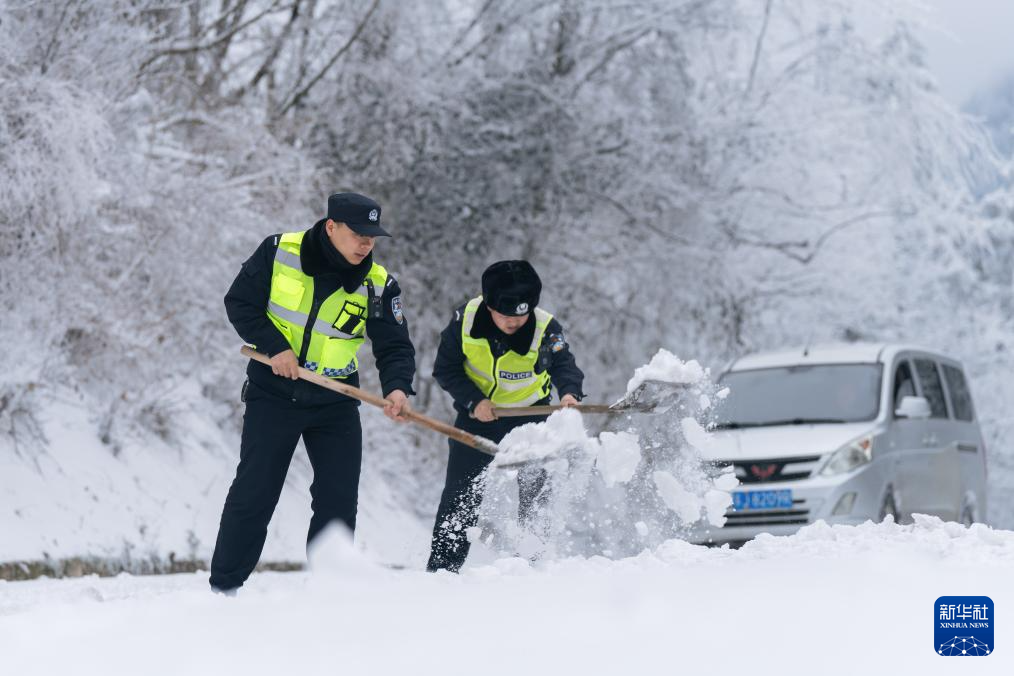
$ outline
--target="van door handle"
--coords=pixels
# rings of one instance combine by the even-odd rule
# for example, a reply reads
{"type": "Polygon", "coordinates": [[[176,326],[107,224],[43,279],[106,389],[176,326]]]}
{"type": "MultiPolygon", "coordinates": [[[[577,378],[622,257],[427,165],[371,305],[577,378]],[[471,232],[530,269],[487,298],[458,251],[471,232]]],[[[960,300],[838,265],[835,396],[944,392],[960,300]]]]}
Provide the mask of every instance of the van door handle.
{"type": "Polygon", "coordinates": [[[923,446],[933,446],[937,444],[937,438],[935,434],[928,434],[923,437],[922,442],[923,446]]]}

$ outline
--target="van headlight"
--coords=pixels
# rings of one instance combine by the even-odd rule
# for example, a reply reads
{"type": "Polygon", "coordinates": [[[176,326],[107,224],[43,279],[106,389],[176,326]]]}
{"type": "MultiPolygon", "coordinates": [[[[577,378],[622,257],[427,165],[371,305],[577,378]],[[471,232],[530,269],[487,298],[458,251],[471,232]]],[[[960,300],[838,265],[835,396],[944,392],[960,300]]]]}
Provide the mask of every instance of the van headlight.
{"type": "Polygon", "coordinates": [[[821,476],[835,475],[848,472],[871,461],[872,457],[872,436],[865,436],[851,442],[834,452],[820,471],[821,476]]]}

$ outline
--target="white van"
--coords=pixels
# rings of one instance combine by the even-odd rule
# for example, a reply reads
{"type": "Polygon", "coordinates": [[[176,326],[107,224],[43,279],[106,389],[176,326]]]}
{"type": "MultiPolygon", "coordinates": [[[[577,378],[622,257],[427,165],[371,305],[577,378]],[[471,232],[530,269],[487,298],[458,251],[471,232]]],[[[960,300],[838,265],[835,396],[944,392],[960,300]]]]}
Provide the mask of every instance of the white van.
{"type": "Polygon", "coordinates": [[[917,512],[967,524],[986,518],[986,453],[963,368],[958,361],[928,349],[903,345],[848,344],[755,354],[733,361],[719,379],[730,392],[719,411],[713,442],[704,452],[718,466],[732,465],[740,482],[723,528],[698,523],[690,538],[699,543],[739,543],[763,532],[784,536],[820,519],[830,523],[856,524],[891,516],[903,523],[917,512]]]}

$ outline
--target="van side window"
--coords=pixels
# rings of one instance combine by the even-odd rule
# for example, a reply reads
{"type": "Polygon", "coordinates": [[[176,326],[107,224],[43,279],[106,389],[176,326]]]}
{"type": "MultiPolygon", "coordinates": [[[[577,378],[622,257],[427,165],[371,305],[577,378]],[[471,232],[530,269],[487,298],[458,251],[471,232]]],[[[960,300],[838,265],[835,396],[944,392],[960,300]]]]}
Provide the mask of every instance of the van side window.
{"type": "Polygon", "coordinates": [[[915,366],[922,387],[923,395],[927,400],[930,406],[932,418],[948,418],[947,409],[941,380],[935,362],[925,359],[915,359],[915,366]]]}
{"type": "Polygon", "coordinates": [[[974,421],[974,412],[970,394],[964,375],[959,368],[944,364],[942,366],[950,395],[955,418],[964,421],[974,421]]]}
{"type": "Polygon", "coordinates": [[[894,378],[893,395],[894,404],[892,411],[897,410],[900,406],[902,398],[906,396],[916,396],[915,384],[909,366],[907,362],[901,362],[896,369],[894,378]]]}

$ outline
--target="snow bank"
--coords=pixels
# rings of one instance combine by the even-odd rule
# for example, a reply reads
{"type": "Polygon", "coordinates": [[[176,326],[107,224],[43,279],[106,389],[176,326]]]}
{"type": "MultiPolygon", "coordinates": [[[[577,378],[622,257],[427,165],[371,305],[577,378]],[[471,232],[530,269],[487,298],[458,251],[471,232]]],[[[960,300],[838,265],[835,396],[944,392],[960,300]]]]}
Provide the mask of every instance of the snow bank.
{"type": "MultiPolygon", "coordinates": [[[[98,405],[71,391],[52,392],[38,413],[46,446],[43,451],[8,448],[9,437],[0,440],[0,563],[86,557],[120,562],[130,570],[157,559],[207,561],[211,557],[223,504],[238,462],[239,430],[224,422],[230,413],[226,405],[216,405],[201,396],[195,381],[172,393],[178,402],[173,411],[175,424],[169,438],[129,436],[127,443],[114,447],[101,442],[101,420],[91,413],[98,405]]],[[[393,453],[371,453],[366,450],[361,485],[357,541],[385,562],[419,566],[425,561],[431,523],[424,523],[413,511],[404,494],[409,488],[420,493],[425,487],[392,484],[390,466],[401,469],[403,462],[393,453]]],[[[309,488],[312,471],[301,443],[288,473],[283,493],[272,519],[262,561],[302,563],[305,559],[305,538],[311,514],[309,488]]],[[[409,455],[413,445],[396,436],[405,430],[388,423],[380,412],[364,406],[361,410],[367,448],[390,447],[409,455]]],[[[439,495],[439,486],[428,487],[434,509],[439,495]]]]}
{"type": "MultiPolygon", "coordinates": [[[[1014,602],[1014,533],[976,525],[969,528],[921,517],[913,525],[811,526],[790,537],[764,537],[735,550],[699,547],[676,539],[627,558],[573,557],[533,564],[513,556],[455,574],[392,570],[372,564],[353,576],[341,566],[312,573],[256,573],[234,600],[209,594],[204,575],[98,578],[0,583],[0,653],[5,673],[98,675],[144,672],[146,676],[244,674],[255,676],[304,673],[447,674],[458,666],[490,676],[519,674],[711,673],[722,674],[767,673],[882,674],[902,671],[930,675],[968,671],[932,651],[933,600],[944,594],[990,595],[1000,614],[1014,602]]],[[[1011,673],[1014,666],[1009,634],[998,623],[996,652],[971,666],[982,673],[1011,673]]]]}

